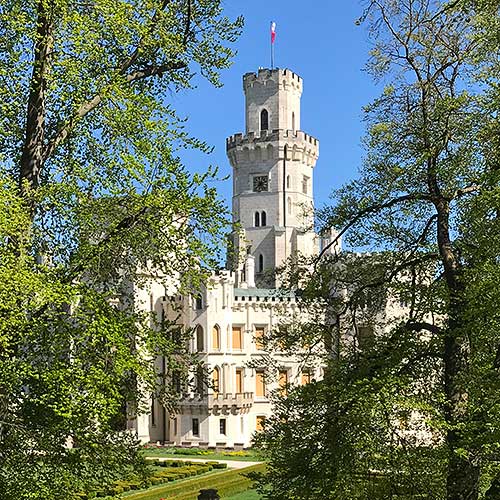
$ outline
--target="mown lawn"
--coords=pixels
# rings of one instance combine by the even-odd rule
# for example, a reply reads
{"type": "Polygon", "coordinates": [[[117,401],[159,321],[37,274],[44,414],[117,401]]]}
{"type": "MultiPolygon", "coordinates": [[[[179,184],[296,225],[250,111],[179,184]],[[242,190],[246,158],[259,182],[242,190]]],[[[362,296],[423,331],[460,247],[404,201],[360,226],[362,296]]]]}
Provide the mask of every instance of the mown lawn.
{"type": "Polygon", "coordinates": [[[228,497],[221,497],[225,500],[260,500],[261,496],[254,490],[247,490],[247,491],[228,497]]]}
{"type": "Polygon", "coordinates": [[[263,457],[256,452],[250,450],[242,452],[216,452],[205,450],[193,450],[190,454],[189,450],[193,449],[186,449],[186,451],[180,448],[175,449],[169,448],[158,448],[152,447],[150,448],[145,448],[141,451],[144,456],[149,457],[180,458],[195,459],[218,460],[256,461],[263,461],[263,457]]]}

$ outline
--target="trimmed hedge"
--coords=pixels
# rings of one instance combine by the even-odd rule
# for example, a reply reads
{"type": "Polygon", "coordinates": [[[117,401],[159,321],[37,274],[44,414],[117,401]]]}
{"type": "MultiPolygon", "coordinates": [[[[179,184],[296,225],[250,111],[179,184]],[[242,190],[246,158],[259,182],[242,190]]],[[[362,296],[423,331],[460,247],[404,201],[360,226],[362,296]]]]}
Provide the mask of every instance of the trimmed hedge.
{"type": "Polygon", "coordinates": [[[133,490],[139,490],[153,486],[159,486],[166,483],[206,473],[210,471],[214,468],[214,463],[174,461],[163,461],[157,464],[153,464],[158,467],[147,480],[141,481],[133,479],[117,481],[111,486],[87,493],[78,493],[74,496],[80,500],[89,500],[95,498],[112,497],[133,490]]]}
{"type": "Polygon", "coordinates": [[[125,497],[128,500],[157,500],[163,497],[174,500],[196,500],[201,489],[207,489],[214,488],[218,490],[220,494],[227,496],[248,490],[252,485],[252,480],[245,475],[250,472],[263,472],[265,469],[265,464],[259,464],[242,469],[235,469],[214,474],[206,477],[194,479],[177,484],[170,484],[150,490],[134,493],[125,497]]]}

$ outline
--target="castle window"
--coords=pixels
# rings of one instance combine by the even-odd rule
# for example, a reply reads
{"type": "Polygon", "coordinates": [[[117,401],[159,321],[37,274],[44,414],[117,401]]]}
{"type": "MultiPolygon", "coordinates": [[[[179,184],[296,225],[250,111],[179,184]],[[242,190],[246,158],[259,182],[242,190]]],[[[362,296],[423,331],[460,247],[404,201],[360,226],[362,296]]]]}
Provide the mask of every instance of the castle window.
{"type": "Polygon", "coordinates": [[[255,342],[256,350],[263,350],[264,348],[264,334],[265,330],[264,327],[256,327],[255,330],[255,342]]]}
{"type": "Polygon", "coordinates": [[[279,373],[279,381],[278,379],[279,391],[281,396],[286,396],[287,394],[288,382],[288,370],[280,370],[279,373]]]}
{"type": "Polygon", "coordinates": [[[259,397],[265,397],[265,386],[264,371],[262,370],[257,370],[255,375],[256,387],[256,396],[259,397]]]}
{"type": "Polygon", "coordinates": [[[199,419],[197,418],[193,418],[192,421],[192,435],[195,436],[199,436],[199,419]]]}
{"type": "Polygon", "coordinates": [[[309,178],[305,176],[303,176],[302,185],[302,190],[304,194],[307,194],[308,192],[308,184],[309,178]]]}
{"type": "Polygon", "coordinates": [[[233,326],[232,329],[232,343],[233,349],[241,350],[243,342],[242,341],[242,328],[240,327],[233,326]]]}
{"type": "Polygon", "coordinates": [[[258,432],[263,431],[265,426],[266,416],[257,416],[256,419],[256,431],[258,432]]]}
{"type": "Polygon", "coordinates": [[[204,348],[204,334],[203,329],[201,325],[196,326],[196,348],[197,352],[203,352],[204,348]]]}
{"type": "Polygon", "coordinates": [[[236,371],[236,393],[243,393],[243,369],[241,368],[237,368],[236,371]]]}
{"type": "Polygon", "coordinates": [[[290,175],[287,175],[286,181],[286,185],[287,189],[290,189],[291,185],[291,179],[290,175]]]}
{"type": "Polygon", "coordinates": [[[226,420],[225,418],[221,418],[219,421],[219,430],[221,435],[226,435],[226,420]]]}
{"type": "Polygon", "coordinates": [[[203,396],[204,392],[204,388],[205,376],[204,371],[202,366],[198,366],[197,371],[196,369],[195,384],[195,389],[197,394],[201,396],[203,396]]]}
{"type": "Polygon", "coordinates": [[[264,258],[262,254],[259,254],[258,263],[258,271],[259,273],[263,272],[264,268],[264,258]]]}
{"type": "Polygon", "coordinates": [[[212,346],[214,350],[220,350],[220,328],[218,325],[214,325],[212,332],[212,346]]]}
{"type": "Polygon", "coordinates": [[[295,133],[295,114],[296,113],[292,112],[292,129],[295,133]]]}
{"type": "Polygon", "coordinates": [[[289,216],[292,212],[292,202],[290,197],[288,197],[287,202],[287,209],[289,216]]]}
{"type": "Polygon", "coordinates": [[[218,394],[220,389],[220,371],[218,367],[215,367],[212,374],[212,379],[214,396],[217,397],[218,394]]]}
{"type": "Polygon", "coordinates": [[[202,309],[203,307],[202,295],[201,294],[197,294],[195,297],[195,309],[198,310],[202,309]]]}
{"type": "Polygon", "coordinates": [[[266,213],[267,212],[263,211],[261,213],[261,226],[266,226],[267,224],[267,218],[266,213]]]}
{"type": "Polygon", "coordinates": [[[260,129],[263,130],[268,130],[269,128],[269,120],[268,113],[266,109],[264,109],[261,111],[260,120],[261,125],[260,129]]]}
{"type": "Polygon", "coordinates": [[[255,227],[260,227],[260,214],[259,212],[255,212],[255,218],[254,216],[255,222],[255,227]]]}

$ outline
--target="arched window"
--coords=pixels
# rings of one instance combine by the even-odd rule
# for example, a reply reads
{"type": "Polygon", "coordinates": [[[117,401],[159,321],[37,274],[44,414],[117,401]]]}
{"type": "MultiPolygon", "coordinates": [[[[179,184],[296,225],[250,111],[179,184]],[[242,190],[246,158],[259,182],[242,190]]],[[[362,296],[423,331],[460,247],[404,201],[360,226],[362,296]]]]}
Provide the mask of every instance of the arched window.
{"type": "Polygon", "coordinates": [[[266,109],[264,109],[261,111],[260,120],[261,125],[260,129],[263,130],[268,130],[269,128],[269,120],[268,113],[266,109]]]}
{"type": "Polygon", "coordinates": [[[196,351],[199,352],[203,352],[204,350],[204,334],[203,329],[201,325],[196,326],[196,351]]]}
{"type": "Polygon", "coordinates": [[[292,129],[294,133],[295,131],[295,114],[296,113],[292,112],[292,129]]]}
{"type": "Polygon", "coordinates": [[[255,212],[255,227],[260,227],[261,223],[260,214],[259,212],[255,212]]]}
{"type": "Polygon", "coordinates": [[[287,200],[287,204],[288,214],[291,214],[292,212],[292,202],[290,196],[287,200]]]}
{"type": "Polygon", "coordinates": [[[267,212],[263,211],[261,213],[261,226],[266,226],[267,224],[267,218],[266,213],[267,212]]]}
{"type": "Polygon", "coordinates": [[[290,189],[291,185],[291,180],[290,175],[287,175],[286,181],[286,185],[287,189],[290,189]]]}
{"type": "Polygon", "coordinates": [[[198,310],[202,309],[203,305],[202,297],[201,293],[198,293],[195,297],[195,309],[198,310]]]}
{"type": "Polygon", "coordinates": [[[219,392],[220,388],[220,371],[218,367],[215,367],[212,374],[212,379],[214,396],[218,397],[217,396],[219,392]]]}
{"type": "Polygon", "coordinates": [[[215,350],[220,350],[220,328],[218,325],[214,325],[213,329],[212,330],[212,348],[215,350]]]}
{"type": "Polygon", "coordinates": [[[259,273],[263,272],[264,268],[264,258],[262,254],[259,254],[258,263],[258,271],[259,273]]]}
{"type": "Polygon", "coordinates": [[[202,366],[198,366],[195,377],[196,393],[200,395],[201,397],[204,393],[204,388],[205,376],[204,371],[202,366]]]}

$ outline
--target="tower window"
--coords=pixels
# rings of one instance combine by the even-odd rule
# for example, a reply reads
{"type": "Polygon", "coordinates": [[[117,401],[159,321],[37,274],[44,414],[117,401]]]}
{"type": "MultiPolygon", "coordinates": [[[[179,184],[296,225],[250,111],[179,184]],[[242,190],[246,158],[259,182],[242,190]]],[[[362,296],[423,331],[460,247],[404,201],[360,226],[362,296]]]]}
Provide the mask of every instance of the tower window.
{"type": "Polygon", "coordinates": [[[290,189],[291,185],[291,180],[290,175],[287,175],[286,181],[286,185],[287,189],[290,189]]]}
{"type": "Polygon", "coordinates": [[[296,113],[292,112],[292,129],[295,133],[295,114],[296,113]]]}
{"type": "Polygon", "coordinates": [[[291,214],[292,212],[292,202],[290,196],[287,200],[287,208],[288,214],[291,214]]]}
{"type": "Polygon", "coordinates": [[[267,216],[265,211],[262,211],[261,214],[261,226],[266,226],[267,224],[267,216]]]}
{"type": "Polygon", "coordinates": [[[203,352],[204,348],[204,334],[203,329],[201,325],[198,325],[196,329],[196,348],[197,352],[203,352]]]}
{"type": "Polygon", "coordinates": [[[261,223],[260,225],[260,214],[259,212],[255,212],[255,218],[254,216],[255,222],[255,227],[260,227],[261,223]]]}
{"type": "Polygon", "coordinates": [[[263,272],[264,268],[264,258],[262,254],[259,254],[258,263],[258,271],[259,273],[263,272]]]}
{"type": "Polygon", "coordinates": [[[203,307],[202,295],[201,294],[197,294],[195,297],[195,309],[198,310],[202,309],[203,307]]]}
{"type": "Polygon", "coordinates": [[[308,192],[308,182],[309,178],[305,176],[303,176],[302,187],[303,194],[307,194],[308,192]]]}
{"type": "Polygon", "coordinates": [[[269,128],[269,120],[268,113],[266,109],[263,109],[261,112],[260,119],[261,125],[260,129],[263,130],[268,130],[269,128]]]}

